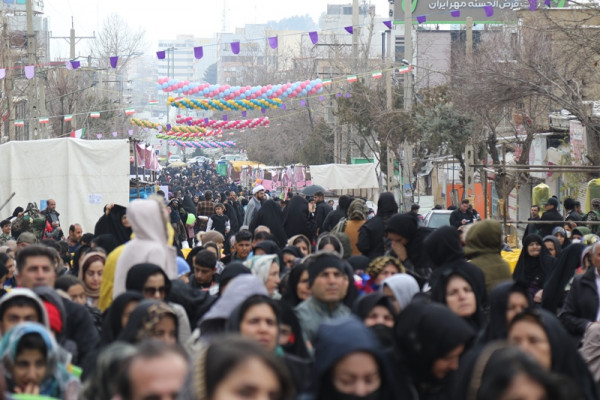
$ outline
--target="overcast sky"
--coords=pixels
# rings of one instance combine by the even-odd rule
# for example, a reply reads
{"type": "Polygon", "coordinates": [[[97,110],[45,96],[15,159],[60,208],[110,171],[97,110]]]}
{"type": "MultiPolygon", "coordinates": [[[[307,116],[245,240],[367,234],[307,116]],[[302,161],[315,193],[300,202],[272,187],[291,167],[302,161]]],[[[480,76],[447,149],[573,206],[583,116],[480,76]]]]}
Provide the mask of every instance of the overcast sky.
{"type": "MultiPolygon", "coordinates": [[[[99,30],[105,17],[114,13],[119,14],[127,20],[131,28],[143,28],[149,43],[148,53],[155,52],[158,40],[173,38],[177,34],[192,34],[198,37],[211,37],[217,32],[222,31],[223,21],[223,8],[226,3],[227,15],[226,27],[228,32],[249,23],[262,23],[272,20],[277,20],[296,15],[310,15],[317,24],[320,15],[326,11],[327,4],[351,4],[352,0],[180,0],[159,1],[154,0],[45,0],[44,11],[49,21],[49,28],[54,36],[68,36],[71,25],[71,16],[74,16],[74,24],[77,36],[92,36],[93,32],[99,30]]],[[[52,48],[53,59],[58,56],[68,57],[67,42],[53,39],[52,48]]],[[[376,6],[377,15],[386,15],[389,5],[388,0],[365,0],[376,6]]],[[[87,41],[80,41],[77,45],[77,54],[86,54],[87,41]]]]}

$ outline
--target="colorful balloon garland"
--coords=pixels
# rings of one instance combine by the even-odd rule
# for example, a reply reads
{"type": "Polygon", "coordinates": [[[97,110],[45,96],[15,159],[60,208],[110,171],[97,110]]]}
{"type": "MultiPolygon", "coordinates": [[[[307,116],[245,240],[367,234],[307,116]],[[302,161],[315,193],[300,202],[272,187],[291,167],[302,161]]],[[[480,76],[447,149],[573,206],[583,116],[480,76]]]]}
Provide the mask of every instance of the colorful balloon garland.
{"type": "Polygon", "coordinates": [[[166,104],[175,107],[180,108],[202,110],[222,111],[241,110],[261,109],[272,108],[277,108],[282,107],[283,104],[280,98],[270,99],[238,100],[202,100],[183,98],[177,98],[169,97],[166,104]]]}
{"type": "MultiPolygon", "coordinates": [[[[228,148],[237,146],[235,141],[214,142],[212,141],[203,142],[205,141],[199,142],[185,142],[180,140],[176,140],[170,139],[168,144],[177,145],[184,147],[210,148],[228,148]]],[[[158,134],[156,138],[160,138],[158,134]]],[[[165,135],[160,135],[161,137],[165,135]]]]}
{"type": "Polygon", "coordinates": [[[235,86],[193,82],[177,80],[164,77],[158,79],[158,89],[167,92],[172,92],[189,96],[195,95],[207,98],[230,100],[290,98],[315,94],[323,91],[323,83],[322,79],[300,81],[291,83],[261,86],[235,86]]]}
{"type": "Polygon", "coordinates": [[[262,117],[244,120],[234,120],[230,121],[224,120],[209,120],[208,118],[200,119],[195,119],[191,117],[183,117],[178,115],[175,121],[179,124],[186,124],[189,126],[197,126],[215,129],[241,129],[261,127],[265,127],[269,125],[270,121],[268,117],[262,117]]]}

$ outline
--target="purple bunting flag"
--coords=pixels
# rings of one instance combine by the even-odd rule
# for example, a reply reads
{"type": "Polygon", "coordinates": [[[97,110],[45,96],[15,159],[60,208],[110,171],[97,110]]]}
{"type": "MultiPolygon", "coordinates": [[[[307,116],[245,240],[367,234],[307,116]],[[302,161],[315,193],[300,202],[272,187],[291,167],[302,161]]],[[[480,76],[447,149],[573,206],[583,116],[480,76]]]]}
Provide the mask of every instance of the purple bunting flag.
{"type": "Polygon", "coordinates": [[[428,18],[424,15],[421,15],[416,17],[418,23],[421,24],[425,23],[427,19],[428,18]]]}
{"type": "Polygon", "coordinates": [[[227,115],[225,114],[224,114],[222,119],[223,121],[227,121],[228,119],[227,115]]]}
{"type": "Polygon", "coordinates": [[[529,0],[529,5],[530,11],[535,11],[537,8],[537,0],[529,0]]]}
{"type": "Polygon", "coordinates": [[[111,56],[110,59],[110,64],[113,69],[116,69],[119,57],[117,56],[111,56]]]}
{"type": "Polygon", "coordinates": [[[323,101],[324,100],[324,96],[320,95],[322,96],[319,96],[319,101],[323,101]]]}
{"type": "Polygon", "coordinates": [[[71,66],[74,70],[79,68],[80,66],[80,61],[70,61],[71,66]]]}
{"type": "Polygon", "coordinates": [[[203,56],[203,47],[201,46],[196,46],[198,47],[194,47],[194,55],[196,59],[201,59],[203,56]]]}
{"type": "Polygon", "coordinates": [[[6,69],[2,68],[1,70],[0,68],[0,79],[4,79],[6,74],[6,69]]]}
{"type": "Polygon", "coordinates": [[[166,127],[167,131],[170,131],[172,126],[170,125],[172,124],[167,124],[166,127]]]}
{"type": "Polygon", "coordinates": [[[272,37],[269,37],[268,39],[269,45],[272,49],[276,49],[278,46],[278,37],[276,36],[272,37]]]}
{"type": "Polygon", "coordinates": [[[101,139],[103,135],[100,133],[96,135],[97,137],[97,139],[101,139]]]}
{"type": "Polygon", "coordinates": [[[240,50],[240,42],[231,42],[231,49],[234,55],[235,54],[239,54],[240,50]]]}
{"type": "Polygon", "coordinates": [[[450,13],[452,17],[456,18],[460,17],[460,10],[453,10],[455,11],[451,11],[451,13],[450,13]]]}
{"type": "Polygon", "coordinates": [[[313,44],[317,44],[318,40],[318,32],[314,31],[310,32],[309,31],[309,36],[313,44]]]}
{"type": "Polygon", "coordinates": [[[207,124],[209,123],[209,118],[204,118],[204,123],[207,124]]]}
{"type": "Polygon", "coordinates": [[[133,134],[133,130],[132,129],[128,130],[129,137],[130,136],[134,135],[133,134]]]}
{"type": "Polygon", "coordinates": [[[300,103],[300,104],[303,108],[306,104],[306,101],[305,100],[301,100],[300,103]]]}
{"type": "Polygon", "coordinates": [[[243,116],[241,117],[246,117],[247,116],[247,112],[246,111],[242,111],[241,115],[243,116]]]}
{"type": "Polygon", "coordinates": [[[285,104],[281,104],[281,109],[284,110],[286,109],[286,105],[285,104]]]}
{"type": "Polygon", "coordinates": [[[345,96],[346,98],[350,98],[351,96],[351,95],[348,91],[345,96]]]}
{"type": "Polygon", "coordinates": [[[261,108],[262,115],[263,114],[267,113],[266,112],[266,109],[265,108],[261,108]]]}
{"type": "Polygon", "coordinates": [[[341,98],[342,94],[339,92],[335,95],[339,98],[341,98]]]}
{"type": "Polygon", "coordinates": [[[347,26],[343,28],[348,32],[348,33],[353,34],[353,27],[351,26],[347,26]]]}
{"type": "Polygon", "coordinates": [[[392,22],[391,20],[389,21],[383,21],[383,23],[388,29],[392,29],[392,22]]]}
{"type": "Polygon", "coordinates": [[[489,5],[487,5],[483,7],[486,15],[486,17],[492,17],[494,13],[494,11],[493,6],[489,5]]]}
{"type": "Polygon", "coordinates": [[[27,79],[31,79],[34,77],[35,73],[35,67],[32,65],[28,66],[25,66],[24,69],[25,75],[27,79]]]}
{"type": "Polygon", "coordinates": [[[551,5],[551,4],[550,0],[545,0],[544,4],[548,7],[552,6],[551,5]]]}
{"type": "Polygon", "coordinates": [[[161,59],[165,59],[166,53],[165,51],[157,51],[156,54],[158,59],[163,60],[161,59]]]}
{"type": "Polygon", "coordinates": [[[118,132],[114,131],[113,133],[112,131],[112,136],[115,137],[119,136],[118,135],[118,132]]]}
{"type": "Polygon", "coordinates": [[[163,126],[159,125],[158,124],[157,129],[160,133],[162,131],[162,127],[163,126]]]}

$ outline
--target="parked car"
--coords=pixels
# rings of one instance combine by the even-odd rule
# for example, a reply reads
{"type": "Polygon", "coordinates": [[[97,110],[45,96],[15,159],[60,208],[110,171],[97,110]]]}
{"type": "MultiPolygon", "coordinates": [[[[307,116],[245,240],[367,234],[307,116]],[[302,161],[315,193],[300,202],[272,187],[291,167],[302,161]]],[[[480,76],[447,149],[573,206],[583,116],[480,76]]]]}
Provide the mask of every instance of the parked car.
{"type": "Polygon", "coordinates": [[[197,156],[189,159],[188,161],[190,164],[199,163],[197,164],[202,164],[207,161],[210,162],[212,161],[208,158],[203,156],[197,156]]]}
{"type": "Polygon", "coordinates": [[[169,164],[172,163],[182,161],[181,156],[177,155],[172,155],[168,158],[168,162],[169,164]]]}
{"type": "Polygon", "coordinates": [[[453,212],[450,210],[431,210],[426,213],[423,219],[423,226],[431,228],[438,228],[444,226],[450,226],[450,214],[453,212]]]}

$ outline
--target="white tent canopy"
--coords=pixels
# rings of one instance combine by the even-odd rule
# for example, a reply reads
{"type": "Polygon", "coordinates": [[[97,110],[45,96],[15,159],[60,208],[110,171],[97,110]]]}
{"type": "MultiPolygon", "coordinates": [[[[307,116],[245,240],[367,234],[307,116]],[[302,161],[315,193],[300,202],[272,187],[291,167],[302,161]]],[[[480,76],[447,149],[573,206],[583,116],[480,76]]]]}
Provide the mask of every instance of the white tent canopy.
{"type": "Polygon", "coordinates": [[[118,140],[96,141],[67,138],[45,140],[9,142],[0,146],[0,204],[4,203],[14,191],[15,195],[0,213],[0,220],[9,217],[17,206],[25,208],[29,202],[36,202],[39,207],[41,202],[51,198],[56,201],[63,231],[67,234],[69,225],[76,223],[81,224],[84,232],[93,232],[95,224],[103,212],[104,204],[116,203],[126,206],[129,200],[129,145],[127,140],[118,140]]]}
{"type": "Polygon", "coordinates": [[[357,189],[367,189],[378,188],[379,186],[375,169],[375,164],[370,163],[368,164],[336,164],[314,165],[310,165],[311,183],[322,186],[328,190],[357,189]]]}

